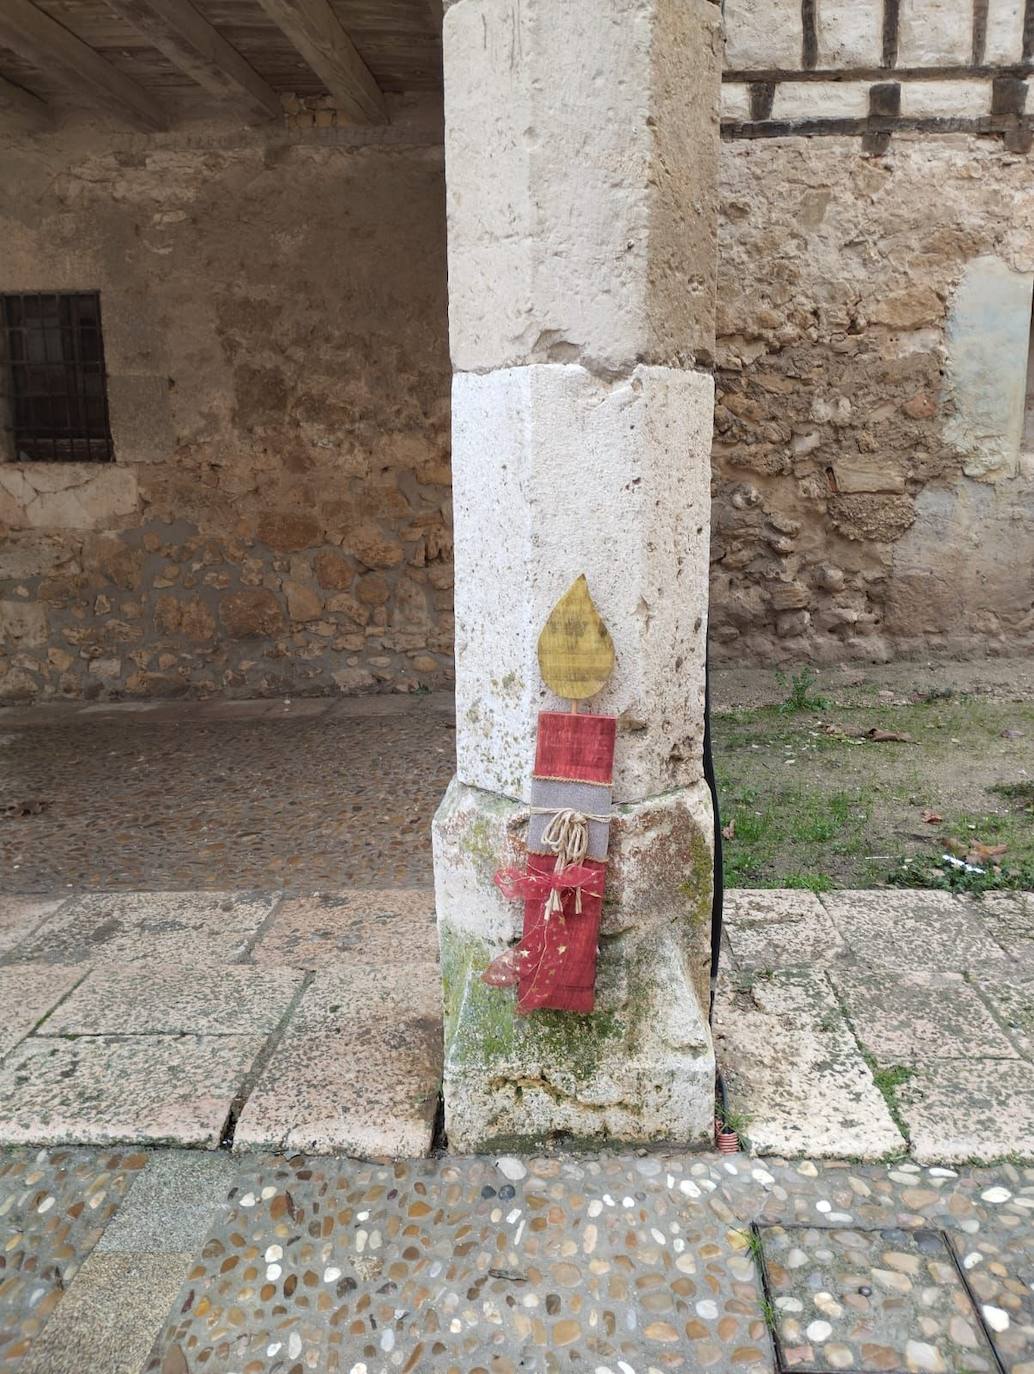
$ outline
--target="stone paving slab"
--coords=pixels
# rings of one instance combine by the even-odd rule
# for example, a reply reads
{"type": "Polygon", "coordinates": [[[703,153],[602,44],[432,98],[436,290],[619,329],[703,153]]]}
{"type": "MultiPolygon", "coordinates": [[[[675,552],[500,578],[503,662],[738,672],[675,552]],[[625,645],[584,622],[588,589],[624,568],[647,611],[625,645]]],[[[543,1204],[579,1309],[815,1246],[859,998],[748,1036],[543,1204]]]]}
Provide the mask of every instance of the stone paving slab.
{"type": "Polygon", "coordinates": [[[57,910],[64,898],[43,899],[0,896],[0,957],[6,954],[31,934],[43,919],[57,910]]]}
{"type": "Polygon", "coordinates": [[[0,1226],[3,1238],[0,1277],[0,1370],[9,1371],[18,1368],[71,1286],[84,1261],[103,1234],[104,1227],[147,1160],[143,1153],[60,1150],[21,1151],[0,1155],[0,1226]]]}
{"type": "Polygon", "coordinates": [[[770,975],[732,974],[722,981],[715,1011],[715,1042],[730,1107],[756,1153],[875,1159],[904,1152],[906,1146],[824,975],[788,970],[770,975]]]}
{"type": "Polygon", "coordinates": [[[1021,962],[1026,972],[1034,975],[1034,893],[989,893],[977,904],[988,928],[1014,962],[1021,962]]]}
{"type": "Polygon", "coordinates": [[[831,917],[813,893],[794,890],[729,891],[725,896],[724,913],[730,946],[738,967],[745,969],[777,969],[798,966],[824,967],[843,958],[849,952],[831,917]]]}
{"type": "Polygon", "coordinates": [[[1015,977],[975,978],[974,982],[1025,1058],[1034,1061],[1034,970],[1030,973],[1015,977]]]}
{"type": "Polygon", "coordinates": [[[98,1243],[97,1250],[136,1254],[176,1253],[192,1249],[224,1212],[238,1166],[229,1152],[170,1149],[149,1151],[144,1165],[98,1243]]]}
{"type": "Polygon", "coordinates": [[[821,900],[857,959],[870,967],[901,971],[936,971],[977,972],[1004,961],[1004,948],[993,939],[970,901],[952,894],[931,891],[871,890],[822,893],[821,900]]]}
{"type": "Polygon", "coordinates": [[[94,1036],[69,1040],[41,1038],[27,1040],[0,1063],[0,1145],[70,1143],[104,1145],[126,1142],[216,1148],[234,1099],[264,1042],[264,1036],[182,1036],[94,1036]]]}
{"type": "Polygon", "coordinates": [[[148,963],[170,967],[235,963],[244,957],[260,926],[275,906],[279,894],[207,892],[125,893],[84,895],[72,898],[35,933],[16,947],[19,962],[119,964],[148,963]]]}
{"type": "Polygon", "coordinates": [[[863,1048],[883,1067],[940,1059],[991,1058],[1017,1059],[1017,1050],[987,1009],[978,992],[959,973],[892,973],[885,971],[836,970],[830,975],[856,1035],[863,1048]]]}
{"type": "MultiPolygon", "coordinates": [[[[305,979],[303,971],[286,968],[259,969],[241,966],[177,969],[136,965],[128,968],[102,967],[94,970],[39,1028],[39,1035],[115,1035],[146,1034],[249,1035],[270,1034],[278,1027],[305,979]]],[[[2,994],[4,970],[0,970],[0,990],[2,994]]]]}
{"type": "Polygon", "coordinates": [[[47,1014],[87,973],[88,969],[81,966],[77,967],[26,965],[9,965],[0,969],[0,1006],[3,1010],[0,1020],[0,1057],[6,1054],[28,1035],[47,1014]]]}
{"type": "Polygon", "coordinates": [[[897,1102],[908,1131],[913,1157],[920,1163],[982,1162],[1011,1157],[1030,1158],[1034,1152],[1034,1066],[1027,1061],[975,1058],[961,1061],[933,1061],[917,1066],[912,1076],[897,1089],[897,1102]]]}
{"type": "Polygon", "coordinates": [[[317,895],[283,900],[252,952],[255,963],[287,965],[309,969],[321,969],[332,963],[386,963],[401,958],[417,962],[436,962],[438,958],[438,939],[433,889],[390,889],[317,895]]]}
{"type": "Polygon", "coordinates": [[[413,1156],[426,1154],[430,1148],[441,1079],[442,1033],[440,981],[435,964],[399,964],[390,966],[338,966],[318,974],[300,1002],[285,1033],[243,1109],[235,1132],[235,1150],[285,1148],[320,1153],[340,1152],[362,1156],[413,1156]]]}
{"type": "Polygon", "coordinates": [[[149,1353],[156,1321],[160,1321],[174,1300],[191,1263],[191,1254],[129,1255],[94,1251],[86,1260],[70,1293],[63,1299],[20,1368],[20,1374],[128,1374],[137,1374],[149,1353]]]}

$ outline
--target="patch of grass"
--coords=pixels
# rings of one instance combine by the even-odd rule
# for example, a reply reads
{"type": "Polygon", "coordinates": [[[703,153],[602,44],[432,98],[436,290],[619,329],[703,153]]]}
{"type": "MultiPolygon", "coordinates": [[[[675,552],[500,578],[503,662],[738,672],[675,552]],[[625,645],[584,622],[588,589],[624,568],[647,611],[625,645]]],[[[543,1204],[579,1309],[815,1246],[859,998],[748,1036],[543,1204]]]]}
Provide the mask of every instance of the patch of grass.
{"type": "Polygon", "coordinates": [[[872,1072],[875,1084],[885,1101],[892,1119],[907,1141],[908,1137],[907,1126],[903,1120],[897,1100],[897,1089],[914,1076],[914,1070],[905,1066],[889,1066],[881,1069],[867,1054],[866,1059],[872,1072]]]}
{"type": "Polygon", "coordinates": [[[1011,866],[1004,862],[973,872],[947,864],[940,855],[922,855],[905,859],[886,876],[887,884],[895,887],[942,891],[978,897],[989,891],[1034,890],[1034,862],[1024,861],[1011,866]]]}
{"type": "Polygon", "coordinates": [[[781,886],[789,889],[810,891],[816,894],[833,890],[834,886],[833,879],[823,873],[787,873],[781,881],[781,886]]]}
{"type": "Polygon", "coordinates": [[[991,787],[990,791],[1023,810],[1034,811],[1034,781],[1023,781],[1018,783],[1002,784],[996,784],[991,787]]]}
{"type": "Polygon", "coordinates": [[[774,1333],[777,1328],[777,1316],[775,1310],[768,1298],[761,1299],[761,1314],[767,1328],[770,1332],[774,1333]]]}
{"type": "Polygon", "coordinates": [[[735,823],[734,835],[723,844],[726,886],[733,887],[790,887],[818,892],[830,890],[835,884],[827,872],[829,849],[850,850],[860,844],[872,802],[866,791],[838,791],[829,796],[816,788],[790,787],[773,788],[763,799],[757,788],[728,786],[720,773],[723,820],[735,823]]]}
{"type": "Polygon", "coordinates": [[[817,676],[810,667],[805,666],[800,672],[789,677],[784,673],[778,670],[775,675],[778,682],[788,693],[786,698],[777,708],[781,714],[796,714],[826,710],[829,705],[828,699],[818,696],[812,696],[811,691],[817,681],[817,676]]]}

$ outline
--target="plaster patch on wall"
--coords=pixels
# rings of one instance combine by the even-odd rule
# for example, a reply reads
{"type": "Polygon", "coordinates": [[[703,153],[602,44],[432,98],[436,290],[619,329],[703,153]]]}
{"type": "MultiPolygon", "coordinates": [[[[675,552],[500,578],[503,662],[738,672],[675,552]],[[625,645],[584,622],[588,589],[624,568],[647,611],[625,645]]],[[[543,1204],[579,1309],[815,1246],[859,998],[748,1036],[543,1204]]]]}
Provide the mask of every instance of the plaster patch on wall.
{"type": "Polygon", "coordinates": [[[945,437],[963,457],[965,475],[988,481],[1017,474],[1025,408],[1028,345],[1030,333],[1034,275],[1014,271],[991,255],[976,258],[967,265],[951,306],[947,332],[948,354],[948,395],[956,410],[945,426],[945,437]]]}

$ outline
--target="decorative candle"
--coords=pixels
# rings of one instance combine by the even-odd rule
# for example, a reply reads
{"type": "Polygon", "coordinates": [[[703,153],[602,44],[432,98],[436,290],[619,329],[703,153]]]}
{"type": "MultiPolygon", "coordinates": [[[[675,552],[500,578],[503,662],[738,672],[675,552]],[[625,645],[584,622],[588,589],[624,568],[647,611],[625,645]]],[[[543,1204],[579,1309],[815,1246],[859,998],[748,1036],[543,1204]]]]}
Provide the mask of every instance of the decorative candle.
{"type": "Polygon", "coordinates": [[[538,644],[540,666],[546,685],[574,702],[571,713],[543,712],[539,715],[536,757],[531,792],[527,870],[505,869],[495,875],[496,884],[511,898],[524,900],[524,927],[521,942],[491,964],[484,977],[491,986],[518,985],[517,1011],[524,1014],[545,1008],[584,1014],[594,1010],[596,964],[609,838],[616,717],[578,714],[577,702],[601,690],[614,666],[613,646],[581,577],[552,612],[538,644]]]}

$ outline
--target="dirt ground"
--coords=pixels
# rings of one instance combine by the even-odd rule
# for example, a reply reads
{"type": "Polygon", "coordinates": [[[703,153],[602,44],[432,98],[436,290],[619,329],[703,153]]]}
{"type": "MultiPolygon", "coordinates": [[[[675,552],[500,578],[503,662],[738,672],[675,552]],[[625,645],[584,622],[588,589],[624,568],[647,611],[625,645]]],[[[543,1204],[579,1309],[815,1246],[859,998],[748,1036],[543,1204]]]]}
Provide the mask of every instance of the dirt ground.
{"type": "Polygon", "coordinates": [[[726,882],[731,887],[807,887],[817,890],[897,884],[978,891],[990,888],[1034,887],[1034,666],[1025,660],[998,660],[982,663],[903,664],[781,675],[758,670],[718,672],[714,681],[714,745],[726,832],[726,882]],[[975,873],[943,860],[945,854],[982,871],[975,873]]]}

